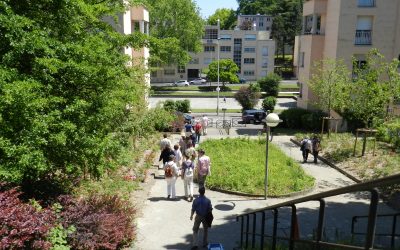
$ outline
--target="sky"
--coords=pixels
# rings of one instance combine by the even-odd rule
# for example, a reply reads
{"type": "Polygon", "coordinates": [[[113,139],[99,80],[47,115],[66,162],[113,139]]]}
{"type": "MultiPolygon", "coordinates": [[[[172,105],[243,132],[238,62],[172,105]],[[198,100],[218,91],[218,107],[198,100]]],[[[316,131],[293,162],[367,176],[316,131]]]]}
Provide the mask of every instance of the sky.
{"type": "Polygon", "coordinates": [[[235,10],[239,7],[238,6],[237,0],[196,0],[197,5],[199,6],[201,15],[204,19],[208,17],[214,13],[216,9],[221,8],[230,8],[235,10]]]}

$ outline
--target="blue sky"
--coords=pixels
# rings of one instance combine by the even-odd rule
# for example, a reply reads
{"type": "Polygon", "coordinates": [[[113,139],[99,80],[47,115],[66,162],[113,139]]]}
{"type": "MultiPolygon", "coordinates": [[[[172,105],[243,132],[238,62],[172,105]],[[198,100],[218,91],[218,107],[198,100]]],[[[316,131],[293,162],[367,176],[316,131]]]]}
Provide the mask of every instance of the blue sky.
{"type": "Polygon", "coordinates": [[[235,10],[239,7],[238,6],[237,0],[195,0],[200,9],[200,13],[203,18],[205,18],[213,14],[217,8],[230,8],[235,10]]]}

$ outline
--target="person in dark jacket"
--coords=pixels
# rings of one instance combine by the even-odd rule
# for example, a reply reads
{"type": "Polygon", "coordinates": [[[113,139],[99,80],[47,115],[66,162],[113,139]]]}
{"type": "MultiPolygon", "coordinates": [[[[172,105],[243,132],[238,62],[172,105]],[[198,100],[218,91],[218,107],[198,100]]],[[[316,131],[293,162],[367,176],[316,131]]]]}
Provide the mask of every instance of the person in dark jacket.
{"type": "Polygon", "coordinates": [[[192,249],[198,249],[198,233],[200,225],[201,224],[203,224],[204,233],[203,236],[203,247],[206,247],[208,244],[207,239],[208,241],[208,228],[209,226],[206,220],[206,215],[210,212],[212,211],[212,205],[210,199],[204,196],[205,192],[205,188],[200,186],[199,191],[200,196],[195,199],[192,204],[192,208],[191,213],[190,220],[193,220],[193,215],[196,213],[195,219],[193,227],[193,245],[192,249]]]}
{"type": "Polygon", "coordinates": [[[175,156],[175,154],[173,150],[171,149],[170,145],[166,145],[164,149],[162,151],[160,155],[159,160],[160,162],[162,159],[163,163],[163,167],[167,161],[168,162],[170,157],[168,156],[173,155],[175,156]]]}

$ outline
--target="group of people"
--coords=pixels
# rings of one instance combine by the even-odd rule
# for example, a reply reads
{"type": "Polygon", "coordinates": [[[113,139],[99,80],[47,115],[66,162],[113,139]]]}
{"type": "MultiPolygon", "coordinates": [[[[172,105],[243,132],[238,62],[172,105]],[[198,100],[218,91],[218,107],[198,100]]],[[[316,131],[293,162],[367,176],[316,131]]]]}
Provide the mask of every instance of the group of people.
{"type": "Polygon", "coordinates": [[[318,155],[321,150],[321,148],[320,139],[315,135],[314,135],[311,140],[309,137],[305,137],[300,143],[300,150],[302,151],[303,161],[305,163],[307,162],[309,153],[312,153],[314,157],[314,163],[317,163],[318,155]]]}
{"type": "Polygon", "coordinates": [[[198,249],[198,235],[200,224],[203,224],[204,233],[203,234],[203,246],[208,246],[208,229],[209,225],[208,216],[212,209],[211,201],[205,196],[205,184],[207,177],[211,172],[211,163],[210,159],[205,153],[204,149],[195,150],[193,141],[188,136],[183,135],[178,144],[175,144],[172,150],[172,144],[167,134],[163,134],[163,138],[160,142],[160,146],[161,152],[159,161],[163,160],[163,165],[167,187],[167,199],[176,199],[176,192],[175,185],[179,175],[183,181],[185,195],[185,199],[189,202],[193,202],[191,211],[190,220],[193,220],[194,213],[195,215],[193,229],[193,245],[192,249],[198,249]],[[196,175],[199,187],[199,196],[193,201],[193,190],[194,186],[193,182],[196,175]]]}
{"type": "Polygon", "coordinates": [[[204,116],[199,120],[190,121],[186,121],[184,127],[185,136],[191,139],[194,145],[195,143],[199,144],[201,135],[207,135],[207,128],[209,123],[209,119],[206,115],[202,115],[204,116]]]}

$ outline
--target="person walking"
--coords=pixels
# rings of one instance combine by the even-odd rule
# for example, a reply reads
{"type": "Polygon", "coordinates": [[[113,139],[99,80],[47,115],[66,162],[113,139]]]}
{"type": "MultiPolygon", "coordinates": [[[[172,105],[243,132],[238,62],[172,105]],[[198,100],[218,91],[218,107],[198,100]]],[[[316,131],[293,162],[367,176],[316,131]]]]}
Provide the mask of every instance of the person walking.
{"type": "Polygon", "coordinates": [[[182,154],[179,148],[179,145],[177,144],[174,145],[174,150],[173,150],[175,157],[175,162],[179,170],[181,168],[181,164],[183,159],[182,154]]]}
{"type": "Polygon", "coordinates": [[[169,157],[170,155],[174,155],[175,156],[174,152],[171,148],[170,145],[166,145],[164,149],[162,151],[160,155],[159,160],[160,162],[162,159],[163,163],[163,167],[165,164],[165,163],[169,161],[169,157]]]}
{"type": "Polygon", "coordinates": [[[187,121],[186,123],[185,121],[184,129],[186,137],[190,137],[192,134],[193,127],[192,124],[187,121]]]}
{"type": "Polygon", "coordinates": [[[207,135],[207,127],[209,123],[209,119],[208,118],[204,113],[202,119],[201,117],[201,122],[203,135],[207,135]]]}
{"type": "Polygon", "coordinates": [[[182,131],[181,136],[181,137],[178,143],[180,148],[180,150],[183,156],[185,153],[185,152],[187,145],[187,140],[185,135],[182,131]]]}
{"type": "Polygon", "coordinates": [[[303,163],[306,163],[308,158],[308,156],[312,149],[312,143],[309,137],[305,137],[300,143],[300,149],[302,152],[303,159],[303,163]]]}
{"type": "Polygon", "coordinates": [[[165,177],[167,184],[167,199],[171,199],[169,198],[175,199],[176,197],[176,192],[175,185],[178,174],[178,168],[175,162],[174,163],[175,157],[174,155],[170,155],[169,157],[169,161],[164,165],[164,171],[165,177]]]}
{"type": "Polygon", "coordinates": [[[192,162],[196,159],[197,154],[196,153],[196,149],[195,151],[194,144],[190,142],[189,142],[187,146],[187,148],[185,152],[185,155],[189,157],[192,162]]]}
{"type": "Polygon", "coordinates": [[[316,164],[318,163],[317,159],[318,161],[318,155],[321,150],[320,140],[319,139],[315,134],[312,139],[312,153],[314,157],[314,163],[316,164]]]}
{"type": "Polygon", "coordinates": [[[198,249],[198,233],[200,226],[200,224],[203,224],[203,231],[204,229],[203,238],[203,245],[201,246],[206,247],[208,244],[208,228],[209,226],[206,220],[206,217],[208,213],[212,211],[212,205],[210,199],[208,199],[205,195],[205,189],[206,188],[203,187],[199,188],[199,192],[200,196],[196,198],[193,202],[191,212],[190,220],[193,220],[193,216],[196,212],[193,228],[192,227],[193,233],[193,241],[191,250],[192,249],[198,249]]]}
{"type": "Polygon", "coordinates": [[[201,132],[202,126],[200,122],[201,121],[197,121],[195,127],[194,127],[196,139],[197,144],[201,143],[200,142],[201,132]]]}
{"type": "Polygon", "coordinates": [[[160,148],[161,152],[168,144],[171,148],[172,147],[172,143],[171,142],[168,138],[168,135],[167,134],[163,134],[163,138],[160,142],[160,148]]]}
{"type": "Polygon", "coordinates": [[[193,182],[194,168],[194,164],[192,161],[190,156],[185,155],[185,159],[182,164],[182,178],[184,182],[184,185],[185,197],[188,202],[191,202],[193,199],[193,182]]]}
{"type": "Polygon", "coordinates": [[[199,187],[205,187],[205,184],[207,176],[211,174],[211,162],[209,157],[205,155],[205,151],[202,149],[198,150],[198,152],[199,157],[197,164],[198,181],[199,187]]]}

